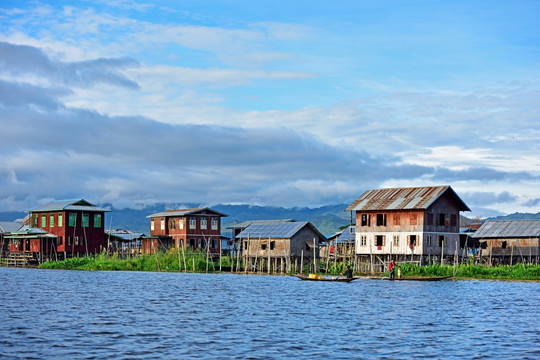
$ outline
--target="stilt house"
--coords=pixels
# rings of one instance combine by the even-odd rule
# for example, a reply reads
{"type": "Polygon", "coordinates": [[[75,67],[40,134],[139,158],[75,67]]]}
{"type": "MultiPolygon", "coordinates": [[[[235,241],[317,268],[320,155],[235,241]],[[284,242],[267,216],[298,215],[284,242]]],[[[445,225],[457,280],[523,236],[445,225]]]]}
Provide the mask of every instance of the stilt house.
{"type": "Polygon", "coordinates": [[[538,264],[540,247],[540,220],[504,220],[500,221],[490,220],[486,220],[476,232],[472,234],[472,239],[477,239],[480,243],[480,252],[479,257],[485,259],[491,264],[513,264],[517,262],[533,263],[538,264]]]}
{"type": "MultiPolygon", "coordinates": [[[[52,202],[28,211],[29,212],[31,228],[38,228],[56,237],[56,243],[55,250],[62,258],[97,253],[106,248],[106,238],[104,228],[104,213],[111,211],[99,207],[83,199],[78,200],[69,200],[52,202]]],[[[49,251],[40,247],[31,248],[23,247],[23,251],[28,252],[42,252],[49,251]]],[[[30,233],[36,233],[31,230],[30,233]]]]}
{"type": "Polygon", "coordinates": [[[434,186],[428,187],[394,188],[367,190],[345,210],[356,212],[356,238],[355,251],[358,256],[366,261],[376,262],[384,265],[392,258],[398,261],[426,261],[425,257],[440,259],[449,256],[454,256],[459,247],[459,227],[460,211],[471,211],[468,207],[459,197],[450,186],[434,186]]]}
{"type": "Polygon", "coordinates": [[[289,269],[294,262],[296,264],[295,268],[300,264],[303,259],[311,259],[319,257],[318,247],[320,242],[326,241],[326,237],[318,231],[316,227],[309,222],[272,222],[264,224],[255,223],[248,226],[235,238],[243,243],[242,245],[243,251],[242,255],[246,269],[256,268],[261,269],[266,267],[273,262],[276,269],[278,260],[286,264],[289,269]]]}
{"type": "Polygon", "coordinates": [[[221,250],[221,218],[229,215],[227,215],[207,207],[202,208],[168,210],[147,216],[150,220],[150,237],[142,239],[142,249],[143,253],[152,253],[159,247],[178,246],[190,247],[193,249],[206,249],[211,253],[219,254],[221,250]]]}

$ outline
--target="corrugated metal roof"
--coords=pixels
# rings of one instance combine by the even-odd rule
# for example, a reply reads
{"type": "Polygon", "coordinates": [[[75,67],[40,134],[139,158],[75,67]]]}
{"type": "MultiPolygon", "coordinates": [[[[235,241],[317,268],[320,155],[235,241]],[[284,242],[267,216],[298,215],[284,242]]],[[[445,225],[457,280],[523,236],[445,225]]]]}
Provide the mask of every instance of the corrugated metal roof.
{"type": "Polygon", "coordinates": [[[345,229],[342,232],[335,242],[339,243],[345,243],[354,242],[355,240],[355,226],[350,226],[345,229]]]}
{"type": "Polygon", "coordinates": [[[240,234],[235,237],[238,239],[245,239],[249,237],[254,239],[257,238],[280,238],[287,239],[292,237],[304,227],[309,226],[313,231],[317,233],[320,238],[327,239],[309,222],[281,222],[277,223],[253,224],[244,229],[240,234]]]}
{"type": "Polygon", "coordinates": [[[93,204],[83,199],[77,200],[65,200],[52,202],[27,211],[30,212],[39,212],[52,211],[69,210],[76,211],[99,212],[110,212],[110,210],[100,208],[93,204]]]}
{"type": "Polygon", "coordinates": [[[292,219],[279,219],[277,220],[251,220],[228,226],[227,229],[243,229],[250,225],[255,224],[265,224],[272,223],[287,222],[291,222],[294,220],[292,219]]]}
{"type": "Polygon", "coordinates": [[[3,221],[1,222],[0,223],[0,233],[10,233],[15,232],[21,229],[24,225],[22,222],[11,222],[3,221]]]}
{"type": "Polygon", "coordinates": [[[487,220],[482,225],[472,236],[474,238],[494,238],[517,237],[540,237],[540,220],[487,220]]]}
{"type": "Polygon", "coordinates": [[[6,238],[19,238],[40,237],[58,237],[55,235],[51,234],[44,230],[40,228],[35,228],[27,226],[25,226],[18,231],[14,232],[9,235],[6,236],[6,238]]]}
{"type": "Polygon", "coordinates": [[[197,213],[200,212],[207,211],[212,212],[221,216],[226,217],[229,215],[217,211],[207,207],[202,207],[204,208],[181,209],[175,209],[167,210],[149,215],[145,218],[161,217],[180,216],[184,216],[197,213]]]}
{"type": "Polygon", "coordinates": [[[403,210],[426,209],[432,204],[441,196],[446,193],[456,200],[460,211],[470,211],[466,204],[458,196],[450,186],[435,186],[431,187],[390,188],[384,189],[374,189],[366,191],[345,210],[350,211],[366,211],[389,210],[403,210]]]}

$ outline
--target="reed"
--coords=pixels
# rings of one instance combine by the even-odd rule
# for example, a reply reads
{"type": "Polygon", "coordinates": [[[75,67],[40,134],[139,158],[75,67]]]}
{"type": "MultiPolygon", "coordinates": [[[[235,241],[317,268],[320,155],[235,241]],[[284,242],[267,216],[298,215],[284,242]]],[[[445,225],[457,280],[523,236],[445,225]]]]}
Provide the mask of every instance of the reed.
{"type": "Polygon", "coordinates": [[[450,265],[440,265],[436,264],[427,266],[421,266],[410,264],[401,264],[402,276],[454,276],[454,270],[456,278],[496,279],[525,280],[540,280],[540,265],[517,264],[512,266],[508,265],[502,265],[495,267],[487,267],[476,265],[471,265],[465,264],[454,267],[450,265]]]}
{"type": "MultiPolygon", "coordinates": [[[[70,258],[60,261],[48,261],[41,264],[38,268],[47,269],[86,270],[134,271],[193,271],[193,264],[195,264],[195,272],[206,272],[207,267],[209,270],[219,269],[219,262],[215,263],[207,261],[206,251],[187,251],[185,254],[188,268],[186,269],[183,261],[179,261],[178,255],[176,249],[171,249],[165,253],[159,251],[157,254],[143,255],[126,259],[119,257],[117,253],[111,254],[102,253],[92,256],[76,258],[70,258]]],[[[230,266],[230,260],[225,257],[222,260],[222,266],[230,266]]]]}

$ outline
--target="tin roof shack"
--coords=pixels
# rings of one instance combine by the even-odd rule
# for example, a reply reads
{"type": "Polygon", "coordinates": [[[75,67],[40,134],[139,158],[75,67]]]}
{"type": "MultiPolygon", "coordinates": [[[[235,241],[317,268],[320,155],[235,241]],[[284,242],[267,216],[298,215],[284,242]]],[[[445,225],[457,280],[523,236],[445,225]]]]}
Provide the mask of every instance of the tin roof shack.
{"type": "Polygon", "coordinates": [[[243,242],[243,252],[244,268],[247,270],[272,272],[272,269],[277,272],[279,268],[282,272],[289,271],[297,271],[304,266],[302,262],[308,263],[307,259],[316,259],[319,257],[318,248],[320,242],[326,241],[326,237],[320,233],[316,227],[309,222],[268,222],[270,223],[259,224],[255,223],[248,226],[239,234],[235,238],[243,242]],[[294,269],[292,269],[292,263],[294,260],[294,269]]]}
{"type": "MultiPolygon", "coordinates": [[[[180,247],[182,243],[184,247],[206,249],[211,253],[219,254],[221,250],[221,218],[229,215],[227,215],[207,207],[202,208],[168,210],[147,216],[150,220],[150,236],[160,240],[155,245],[167,243],[166,237],[174,239],[171,244],[180,247]]],[[[143,253],[145,248],[143,243],[143,253]]]]}
{"type": "Polygon", "coordinates": [[[136,233],[123,229],[116,229],[114,230],[106,230],[107,240],[107,248],[109,252],[116,252],[119,256],[124,257],[139,254],[141,247],[141,239],[147,235],[140,233],[136,233]]]}
{"type": "Polygon", "coordinates": [[[21,229],[4,237],[9,241],[9,251],[8,264],[12,262],[16,265],[22,262],[24,266],[29,263],[40,263],[49,260],[57,259],[57,237],[40,228],[33,228],[26,226],[21,229]]]}
{"type": "Polygon", "coordinates": [[[76,256],[102,252],[101,251],[106,248],[106,238],[104,228],[104,214],[111,211],[99,207],[83,199],[78,200],[68,200],[52,202],[28,211],[30,216],[31,227],[40,228],[57,237],[57,242],[56,251],[65,258],[69,256],[76,256]]]}
{"type": "Polygon", "coordinates": [[[539,243],[540,239],[540,220],[504,220],[500,221],[490,220],[486,220],[482,225],[471,237],[480,241],[480,259],[487,256],[489,265],[504,264],[513,264],[517,262],[538,264],[540,247],[539,243]]]}
{"type": "Polygon", "coordinates": [[[23,223],[20,221],[0,221],[0,258],[6,258],[9,251],[9,240],[6,239],[5,236],[18,231],[23,227],[23,223]]]}
{"type": "Polygon", "coordinates": [[[371,261],[373,271],[373,264],[376,258],[383,266],[392,258],[398,261],[418,261],[433,260],[437,257],[442,261],[445,256],[454,256],[459,247],[459,225],[460,211],[471,211],[468,207],[459,197],[450,186],[435,186],[429,187],[394,188],[367,190],[345,210],[356,212],[356,242],[355,251],[362,259],[371,261]]]}

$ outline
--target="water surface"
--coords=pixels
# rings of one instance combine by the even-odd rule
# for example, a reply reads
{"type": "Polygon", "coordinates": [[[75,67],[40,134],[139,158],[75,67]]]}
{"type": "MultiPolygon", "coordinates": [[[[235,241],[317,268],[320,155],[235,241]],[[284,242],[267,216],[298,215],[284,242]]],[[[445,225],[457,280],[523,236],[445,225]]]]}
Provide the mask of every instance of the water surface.
{"type": "Polygon", "coordinates": [[[286,358],[339,359],[469,358],[540,359],[540,283],[495,281],[392,282],[373,280],[359,280],[349,283],[305,282],[292,277],[221,274],[192,274],[176,273],[72,271],[0,268],[0,358],[14,359],[21,358],[91,359],[102,358],[135,359],[276,359],[286,358]]]}

